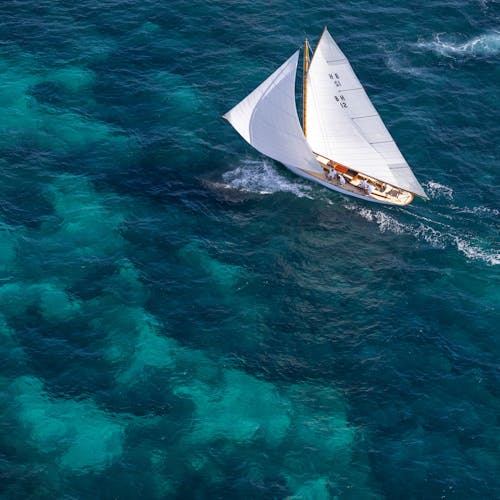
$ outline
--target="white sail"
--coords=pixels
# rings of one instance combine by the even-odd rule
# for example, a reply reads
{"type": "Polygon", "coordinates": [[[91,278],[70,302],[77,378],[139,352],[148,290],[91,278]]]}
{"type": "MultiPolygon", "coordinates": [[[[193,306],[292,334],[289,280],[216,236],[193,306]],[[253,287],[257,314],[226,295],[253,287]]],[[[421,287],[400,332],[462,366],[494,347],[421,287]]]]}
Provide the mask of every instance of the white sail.
{"type": "Polygon", "coordinates": [[[224,116],[248,143],[263,154],[288,166],[307,170],[322,173],[322,169],[305,138],[298,118],[295,97],[295,82],[299,51],[298,51],[258,87],[243,100],[228,112],[224,116]]]}
{"type": "Polygon", "coordinates": [[[307,77],[307,139],[314,152],[325,156],[352,169],[416,194],[423,197],[427,197],[370,100],[347,59],[325,28],[311,61],[307,77]]]}

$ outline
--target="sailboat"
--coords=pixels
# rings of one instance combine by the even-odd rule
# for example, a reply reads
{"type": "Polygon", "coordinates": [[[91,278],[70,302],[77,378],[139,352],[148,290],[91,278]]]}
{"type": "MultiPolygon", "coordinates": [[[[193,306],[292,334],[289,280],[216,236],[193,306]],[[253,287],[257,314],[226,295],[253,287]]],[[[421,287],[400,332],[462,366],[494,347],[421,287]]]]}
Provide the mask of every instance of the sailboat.
{"type": "Polygon", "coordinates": [[[305,39],[303,63],[303,97],[302,126],[299,119],[296,105],[295,84],[300,49],[245,98],[223,116],[245,140],[261,153],[281,163],[294,173],[340,193],[376,203],[402,206],[410,204],[416,196],[428,198],[373,105],[347,59],[325,27],[322,35],[310,59],[309,44],[305,39]]]}

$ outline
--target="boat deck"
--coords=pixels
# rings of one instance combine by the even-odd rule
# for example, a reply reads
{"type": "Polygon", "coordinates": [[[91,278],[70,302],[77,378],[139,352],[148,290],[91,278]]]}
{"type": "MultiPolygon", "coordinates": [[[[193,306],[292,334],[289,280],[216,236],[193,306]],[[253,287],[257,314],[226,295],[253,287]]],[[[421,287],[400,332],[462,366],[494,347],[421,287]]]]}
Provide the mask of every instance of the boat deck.
{"type": "Polygon", "coordinates": [[[324,170],[324,175],[313,172],[308,172],[310,175],[336,187],[337,190],[343,190],[348,192],[346,194],[352,194],[379,202],[404,206],[412,202],[414,197],[413,193],[406,191],[400,189],[372,178],[366,175],[353,172],[348,169],[344,172],[336,168],[337,174],[340,172],[346,181],[342,187],[338,179],[338,174],[334,180],[328,178],[328,172],[333,168],[327,164],[329,160],[317,154],[317,158],[324,170]],[[359,187],[362,179],[364,179],[370,183],[374,190],[370,194],[364,189],[359,187]]]}

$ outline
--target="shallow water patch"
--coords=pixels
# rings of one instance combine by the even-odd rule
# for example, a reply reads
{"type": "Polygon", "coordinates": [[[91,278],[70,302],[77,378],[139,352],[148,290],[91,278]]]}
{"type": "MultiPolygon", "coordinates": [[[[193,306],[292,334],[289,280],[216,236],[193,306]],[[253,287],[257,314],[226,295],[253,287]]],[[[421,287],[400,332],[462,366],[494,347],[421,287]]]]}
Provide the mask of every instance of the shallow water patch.
{"type": "Polygon", "coordinates": [[[179,396],[191,398],[195,405],[195,427],[187,438],[192,445],[203,446],[210,442],[214,442],[222,438],[241,444],[258,439],[263,440],[270,446],[276,446],[283,440],[290,425],[290,418],[288,414],[291,408],[289,402],[278,393],[272,384],[258,379],[238,370],[226,370],[221,386],[213,387],[197,381],[176,387],[174,392],[179,396]]]}
{"type": "Polygon", "coordinates": [[[60,467],[81,473],[103,470],[119,458],[122,452],[125,425],[96,405],[92,400],[83,398],[79,400],[54,398],[44,390],[42,381],[32,376],[24,376],[16,379],[11,383],[9,390],[16,413],[17,422],[28,432],[30,441],[28,444],[34,445],[42,455],[53,456],[60,467]]]}
{"type": "Polygon", "coordinates": [[[223,263],[212,257],[209,254],[202,246],[202,241],[193,241],[180,249],[178,253],[179,257],[188,265],[193,268],[199,268],[218,286],[222,289],[229,289],[234,288],[242,277],[243,273],[243,269],[233,264],[223,263]]]}
{"type": "Polygon", "coordinates": [[[4,105],[4,118],[0,124],[1,144],[5,147],[12,147],[12,145],[27,139],[33,141],[37,146],[60,152],[72,152],[76,149],[81,149],[106,143],[116,148],[127,148],[127,141],[118,135],[116,130],[106,123],[75,112],[75,111],[38,102],[31,94],[33,89],[45,82],[55,81],[74,93],[82,92],[93,84],[94,77],[92,72],[84,67],[70,66],[52,70],[38,66],[30,54],[17,54],[0,60],[0,64],[6,68],[0,75],[0,103],[4,105]]]}
{"type": "MultiPolygon", "coordinates": [[[[70,247],[71,251],[81,255],[101,257],[106,255],[111,256],[124,247],[126,241],[121,237],[120,227],[126,218],[125,201],[111,194],[99,193],[94,189],[90,181],[84,177],[66,174],[60,176],[49,186],[48,193],[60,222],[57,228],[57,238],[64,241],[66,246],[70,247]]],[[[47,223],[46,227],[51,227],[47,223]]]]}
{"type": "Polygon", "coordinates": [[[65,89],[74,93],[80,93],[89,89],[95,84],[96,76],[94,72],[88,68],[81,66],[68,65],[47,73],[47,78],[64,86],[65,89]]]}

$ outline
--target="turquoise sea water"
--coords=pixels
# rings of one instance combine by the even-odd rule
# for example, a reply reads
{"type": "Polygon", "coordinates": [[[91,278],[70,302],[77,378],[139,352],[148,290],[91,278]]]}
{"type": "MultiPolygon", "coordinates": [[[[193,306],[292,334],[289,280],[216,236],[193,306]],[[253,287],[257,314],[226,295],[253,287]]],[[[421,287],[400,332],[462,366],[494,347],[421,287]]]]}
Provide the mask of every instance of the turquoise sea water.
{"type": "Polygon", "coordinates": [[[0,3],[0,366],[0,498],[107,498],[482,499],[500,497],[499,414],[499,156],[500,6],[490,1],[373,2],[223,1],[61,1],[5,0],[0,3]],[[239,101],[299,47],[305,35],[316,40],[325,24],[342,47],[431,199],[403,209],[382,207],[347,198],[302,180],[250,148],[220,116],[239,101]]]}

